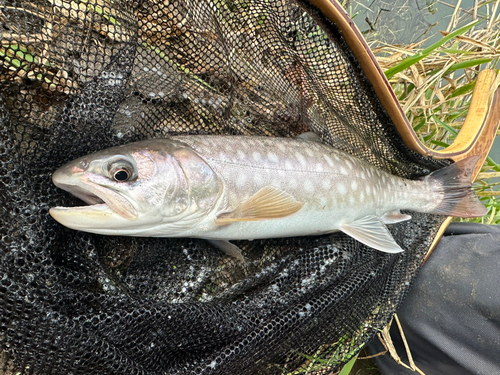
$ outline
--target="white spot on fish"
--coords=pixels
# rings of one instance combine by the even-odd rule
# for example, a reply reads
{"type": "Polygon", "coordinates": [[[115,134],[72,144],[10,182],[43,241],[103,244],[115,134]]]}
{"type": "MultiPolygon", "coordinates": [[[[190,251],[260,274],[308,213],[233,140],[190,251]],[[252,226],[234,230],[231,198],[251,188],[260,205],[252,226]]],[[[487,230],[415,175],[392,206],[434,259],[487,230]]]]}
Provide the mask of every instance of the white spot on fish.
{"type": "Polygon", "coordinates": [[[295,155],[298,161],[302,166],[306,166],[307,164],[307,162],[304,156],[301,154],[297,152],[295,155]]]}
{"type": "Polygon", "coordinates": [[[286,147],[285,144],[280,142],[280,143],[277,144],[277,148],[281,151],[284,152],[286,151],[286,147]]]}
{"type": "Polygon", "coordinates": [[[360,202],[364,202],[364,200],[365,196],[363,192],[361,191],[359,195],[359,198],[360,202]]]}
{"type": "Polygon", "coordinates": [[[260,173],[256,173],[253,175],[253,179],[256,185],[260,185],[262,183],[263,179],[263,175],[260,173]]]}
{"type": "Polygon", "coordinates": [[[321,185],[324,190],[330,190],[331,186],[331,181],[328,179],[324,179],[323,181],[322,179],[321,185]]]}
{"type": "Polygon", "coordinates": [[[309,193],[314,193],[315,189],[315,188],[311,180],[307,179],[306,179],[304,183],[304,189],[309,193]]]}
{"type": "Polygon", "coordinates": [[[323,155],[323,157],[330,167],[333,167],[334,165],[334,163],[332,159],[327,155],[323,155]]]}
{"type": "Polygon", "coordinates": [[[305,149],[306,154],[310,157],[313,157],[314,155],[313,151],[312,150],[308,148],[309,149],[305,149]]]}
{"type": "Polygon", "coordinates": [[[246,158],[246,154],[240,149],[237,151],[237,155],[240,160],[244,160],[246,158]]]}
{"type": "Polygon", "coordinates": [[[353,191],[357,190],[358,186],[357,182],[354,180],[351,182],[351,188],[353,191]]]}
{"type": "Polygon", "coordinates": [[[340,174],[345,175],[349,174],[348,173],[346,169],[342,167],[340,167],[340,171],[339,169],[340,174]]]}
{"type": "Polygon", "coordinates": [[[296,189],[297,187],[297,180],[294,178],[293,178],[289,180],[289,185],[291,189],[296,189]]]}
{"type": "Polygon", "coordinates": [[[367,196],[371,194],[371,188],[368,184],[365,188],[365,193],[366,191],[367,196]]]}
{"type": "Polygon", "coordinates": [[[328,205],[328,199],[324,197],[322,197],[321,199],[320,197],[319,203],[320,209],[323,209],[327,207],[328,205]]]}
{"type": "Polygon", "coordinates": [[[360,174],[361,175],[359,175],[361,179],[365,179],[366,177],[364,169],[363,169],[360,174]]]}
{"type": "Polygon", "coordinates": [[[349,200],[350,204],[353,205],[355,204],[355,197],[352,195],[350,195],[349,200]]]}
{"type": "Polygon", "coordinates": [[[294,168],[294,167],[291,161],[289,160],[285,160],[285,161],[284,165],[286,170],[293,170],[294,168]]]}
{"type": "Polygon", "coordinates": [[[323,165],[321,163],[317,163],[315,169],[316,172],[323,172],[324,170],[323,165]]]}
{"type": "Polygon", "coordinates": [[[254,160],[254,161],[259,162],[261,159],[261,155],[260,153],[255,151],[255,153],[254,151],[252,155],[254,160]]]}
{"type": "Polygon", "coordinates": [[[275,153],[269,152],[267,155],[268,160],[274,163],[279,163],[279,159],[277,155],[275,153]]]}
{"type": "Polygon", "coordinates": [[[345,160],[345,163],[349,169],[352,169],[353,165],[349,160],[345,160]]]}
{"type": "Polygon", "coordinates": [[[340,183],[338,183],[337,186],[337,190],[339,194],[343,195],[347,194],[347,190],[344,184],[340,183]]]}
{"type": "Polygon", "coordinates": [[[241,188],[245,186],[247,182],[247,175],[245,173],[241,173],[238,175],[237,182],[237,187],[241,188]]]}

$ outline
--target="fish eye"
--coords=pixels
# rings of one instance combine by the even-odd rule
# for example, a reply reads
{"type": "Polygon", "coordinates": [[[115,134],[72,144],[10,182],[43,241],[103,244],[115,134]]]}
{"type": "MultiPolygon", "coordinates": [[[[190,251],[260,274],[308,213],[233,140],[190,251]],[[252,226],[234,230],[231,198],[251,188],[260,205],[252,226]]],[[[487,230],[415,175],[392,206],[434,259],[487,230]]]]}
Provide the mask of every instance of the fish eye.
{"type": "Polygon", "coordinates": [[[116,181],[120,181],[121,182],[126,181],[128,180],[130,176],[129,172],[125,169],[119,169],[114,172],[113,177],[116,181]]]}
{"type": "Polygon", "coordinates": [[[108,164],[108,169],[110,177],[114,180],[118,182],[125,182],[133,180],[136,176],[134,172],[134,168],[132,164],[126,160],[118,160],[108,164]]]}

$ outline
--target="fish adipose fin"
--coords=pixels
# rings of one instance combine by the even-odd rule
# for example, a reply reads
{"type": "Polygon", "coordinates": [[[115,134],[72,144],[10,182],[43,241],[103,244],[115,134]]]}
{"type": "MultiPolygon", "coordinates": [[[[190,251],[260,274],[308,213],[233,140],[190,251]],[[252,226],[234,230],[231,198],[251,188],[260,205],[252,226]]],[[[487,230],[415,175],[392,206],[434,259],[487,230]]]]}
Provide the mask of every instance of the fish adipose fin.
{"type": "Polygon", "coordinates": [[[245,221],[254,221],[281,218],[286,217],[296,212],[301,209],[304,203],[296,200],[289,194],[281,190],[271,186],[266,186],[261,189],[245,202],[243,203],[232,212],[224,213],[218,216],[214,222],[218,225],[226,225],[234,222],[245,221]]]}
{"type": "Polygon", "coordinates": [[[362,243],[377,250],[389,253],[398,253],[404,251],[395,241],[391,234],[385,225],[384,225],[379,216],[373,215],[368,215],[351,223],[342,225],[340,229],[341,231],[362,243]]]}
{"type": "Polygon", "coordinates": [[[461,160],[449,166],[434,172],[425,177],[424,180],[434,180],[439,185],[438,189],[443,192],[444,197],[441,203],[430,212],[432,213],[460,217],[480,217],[485,215],[488,210],[480,201],[472,189],[472,175],[475,167],[480,157],[478,156],[474,156],[461,160]]]}
{"type": "Polygon", "coordinates": [[[215,247],[222,251],[228,255],[233,257],[237,259],[242,262],[246,263],[245,257],[242,255],[241,250],[239,247],[227,241],[223,240],[215,240],[207,239],[206,241],[215,247]]]}

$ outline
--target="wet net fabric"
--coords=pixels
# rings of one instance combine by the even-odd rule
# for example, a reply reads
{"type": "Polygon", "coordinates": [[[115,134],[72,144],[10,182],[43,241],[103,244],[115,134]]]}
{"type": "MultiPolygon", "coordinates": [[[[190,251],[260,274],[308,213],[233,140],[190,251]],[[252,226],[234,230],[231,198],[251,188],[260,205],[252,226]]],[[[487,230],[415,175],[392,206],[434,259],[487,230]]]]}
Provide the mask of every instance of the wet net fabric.
{"type": "Polygon", "coordinates": [[[47,210],[54,205],[76,205],[82,202],[53,186],[50,174],[62,164],[93,151],[132,141],[178,134],[238,134],[292,137],[310,130],[320,135],[323,141],[400,176],[416,178],[444,165],[412,153],[404,145],[337,29],[309,4],[284,0],[128,1],[88,0],[0,1],[1,32],[0,61],[0,308],[0,374],[271,374],[333,371],[358,351],[385,324],[401,302],[443,217],[412,213],[413,220],[389,227],[406,252],[392,256],[370,249],[343,235],[238,242],[249,262],[245,266],[201,240],[106,237],[68,230],[51,219],[47,210]]]}

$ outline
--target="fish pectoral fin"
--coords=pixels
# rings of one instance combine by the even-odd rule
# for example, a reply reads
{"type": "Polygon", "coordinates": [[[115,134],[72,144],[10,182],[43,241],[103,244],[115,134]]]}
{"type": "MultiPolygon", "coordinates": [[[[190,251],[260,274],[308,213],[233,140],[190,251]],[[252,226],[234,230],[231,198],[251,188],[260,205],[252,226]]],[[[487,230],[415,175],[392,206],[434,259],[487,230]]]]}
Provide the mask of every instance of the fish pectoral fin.
{"type": "Polygon", "coordinates": [[[305,203],[298,201],[292,196],[286,192],[277,188],[270,186],[265,186],[246,201],[236,208],[234,211],[221,214],[216,218],[215,223],[218,225],[226,225],[234,222],[245,221],[254,221],[281,218],[288,216],[300,210],[305,203]]]}
{"type": "Polygon", "coordinates": [[[245,263],[246,263],[245,257],[242,255],[241,250],[239,247],[225,240],[217,240],[207,239],[206,241],[215,247],[222,251],[228,255],[233,257],[245,263]]]}
{"type": "Polygon", "coordinates": [[[403,214],[398,210],[392,210],[394,211],[389,211],[384,213],[381,217],[381,221],[385,224],[393,224],[412,219],[410,215],[403,214]]]}
{"type": "Polygon", "coordinates": [[[404,251],[396,242],[387,228],[378,216],[374,215],[368,215],[351,223],[342,225],[340,229],[341,231],[362,243],[377,250],[389,253],[398,253],[404,251]]]}

